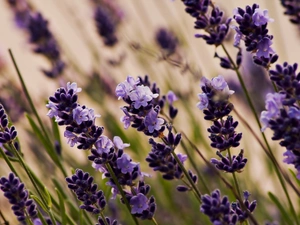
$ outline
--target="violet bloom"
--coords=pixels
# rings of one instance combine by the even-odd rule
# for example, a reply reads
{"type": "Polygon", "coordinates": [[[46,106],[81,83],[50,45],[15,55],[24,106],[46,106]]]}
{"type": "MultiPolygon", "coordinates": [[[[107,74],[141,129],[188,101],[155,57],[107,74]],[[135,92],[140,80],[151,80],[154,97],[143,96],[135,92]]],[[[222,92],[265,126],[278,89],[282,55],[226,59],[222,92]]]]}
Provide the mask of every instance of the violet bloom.
{"type": "Polygon", "coordinates": [[[225,80],[223,76],[219,75],[217,76],[219,77],[216,77],[212,78],[211,84],[213,88],[215,88],[217,90],[221,90],[221,91],[225,89],[228,86],[226,81],[225,80]]]}
{"type": "Polygon", "coordinates": [[[158,97],[160,95],[158,94],[153,94],[148,86],[147,86],[139,85],[141,86],[137,86],[136,89],[132,91],[129,95],[130,99],[134,102],[134,107],[135,109],[139,109],[141,106],[145,107],[147,106],[149,101],[150,101],[154,98],[158,97]]]}
{"type": "Polygon", "coordinates": [[[297,155],[293,153],[294,152],[289,150],[287,151],[282,155],[286,157],[283,161],[285,163],[289,164],[293,164],[294,166],[297,170],[297,177],[300,181],[300,155],[297,155]]]}
{"type": "Polygon", "coordinates": [[[68,82],[67,85],[67,91],[73,90],[74,92],[74,94],[76,94],[82,91],[82,88],[78,88],[77,85],[77,83],[75,82],[71,82],[73,83],[68,82]]]}
{"type": "Polygon", "coordinates": [[[271,55],[275,53],[275,51],[271,48],[272,42],[269,38],[265,37],[257,44],[257,50],[256,54],[260,59],[260,57],[269,58],[270,56],[271,55]]]}
{"type": "Polygon", "coordinates": [[[57,117],[58,115],[58,111],[59,113],[57,106],[52,102],[50,100],[48,104],[46,104],[46,107],[50,109],[47,114],[47,116],[51,117],[49,118],[57,117]]]}
{"type": "Polygon", "coordinates": [[[140,214],[145,210],[148,208],[148,198],[144,195],[142,193],[138,193],[136,196],[132,197],[130,201],[130,205],[132,206],[131,213],[134,214],[140,214]]]}
{"type": "Polygon", "coordinates": [[[206,107],[207,109],[208,103],[208,98],[206,94],[204,93],[200,93],[202,94],[198,94],[198,99],[199,97],[200,102],[197,103],[197,107],[201,110],[205,109],[206,107]]]}
{"type": "Polygon", "coordinates": [[[86,108],[81,107],[83,106],[77,106],[73,111],[73,118],[79,126],[82,122],[90,120],[89,119],[89,110],[86,108]]]}
{"type": "Polygon", "coordinates": [[[128,129],[131,124],[131,117],[126,108],[121,108],[125,115],[120,118],[120,121],[124,124],[124,128],[127,129],[128,129]]]}
{"type": "Polygon", "coordinates": [[[128,155],[124,153],[121,157],[116,160],[117,165],[118,169],[121,169],[121,171],[123,174],[132,173],[134,168],[139,164],[137,163],[132,162],[132,161],[129,155],[128,155]]]}
{"type": "Polygon", "coordinates": [[[256,26],[261,26],[267,24],[268,22],[272,22],[275,20],[270,18],[269,18],[268,14],[268,10],[264,10],[257,8],[256,8],[252,17],[253,21],[256,26]]]}
{"type": "Polygon", "coordinates": [[[129,76],[128,76],[125,81],[117,85],[115,92],[118,99],[124,98],[128,98],[127,97],[130,93],[132,91],[135,89],[137,84],[139,84],[140,80],[138,79],[136,80],[135,81],[133,77],[129,76]]]}
{"type": "Polygon", "coordinates": [[[288,112],[288,116],[291,118],[297,118],[295,119],[300,120],[300,110],[298,108],[294,107],[290,107],[288,112]]]}
{"type": "Polygon", "coordinates": [[[167,100],[170,105],[172,105],[174,101],[177,101],[178,99],[174,92],[173,91],[169,91],[167,94],[167,100]]]}
{"type": "Polygon", "coordinates": [[[97,152],[100,154],[104,153],[102,152],[109,153],[110,149],[114,147],[114,145],[112,141],[107,137],[103,135],[97,140],[97,142],[95,144],[97,152]]]}
{"type": "Polygon", "coordinates": [[[123,143],[122,139],[120,137],[116,136],[113,138],[113,142],[116,148],[121,149],[123,149],[130,146],[131,145],[127,143],[123,143]]]}
{"type": "Polygon", "coordinates": [[[164,123],[164,120],[162,118],[158,118],[158,113],[152,108],[148,113],[145,118],[144,123],[147,128],[149,132],[149,133],[153,133],[155,129],[156,130],[159,131],[164,123]]]}
{"type": "Polygon", "coordinates": [[[72,147],[78,142],[78,137],[73,133],[67,130],[65,130],[64,135],[64,137],[68,138],[67,139],[67,143],[70,144],[71,148],[72,147]]]}
{"type": "Polygon", "coordinates": [[[280,110],[280,107],[281,109],[283,105],[282,103],[285,98],[285,94],[277,93],[271,94],[273,93],[268,93],[266,97],[266,100],[265,107],[269,113],[271,117],[274,117],[278,115],[280,110]]]}
{"type": "Polygon", "coordinates": [[[240,31],[237,26],[232,26],[230,27],[236,31],[236,32],[234,36],[234,47],[238,47],[240,45],[240,41],[243,39],[243,35],[240,31]]]}

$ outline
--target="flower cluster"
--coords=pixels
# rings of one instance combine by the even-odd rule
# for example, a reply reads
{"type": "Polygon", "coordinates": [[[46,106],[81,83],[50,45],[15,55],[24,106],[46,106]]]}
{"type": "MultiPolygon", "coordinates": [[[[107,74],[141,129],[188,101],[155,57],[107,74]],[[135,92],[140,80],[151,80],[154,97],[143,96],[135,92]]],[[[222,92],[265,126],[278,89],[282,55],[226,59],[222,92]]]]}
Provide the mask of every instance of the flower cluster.
{"type": "Polygon", "coordinates": [[[12,206],[11,208],[16,216],[17,216],[18,221],[22,222],[25,221],[27,216],[31,218],[35,217],[37,214],[36,206],[35,202],[31,199],[29,199],[29,192],[25,189],[25,185],[24,184],[20,182],[19,178],[17,177],[12,173],[10,173],[8,177],[9,178],[3,177],[0,178],[0,188],[4,193],[4,195],[9,201],[12,206]]]}
{"type": "MultiPolygon", "coordinates": [[[[170,120],[173,120],[177,114],[178,110],[173,106],[173,102],[177,100],[176,95],[170,90],[166,96],[159,97],[160,90],[155,83],[151,86],[147,76],[146,76],[144,80],[140,78],[136,80],[128,75],[127,79],[116,87],[116,93],[117,97],[121,98],[129,105],[121,108],[125,114],[121,119],[124,124],[124,128],[127,129],[130,125],[132,121],[132,127],[133,127],[149,136],[162,138],[160,139],[164,142],[157,143],[153,138],[148,139],[152,147],[151,151],[147,157],[146,160],[154,171],[159,171],[163,174],[163,178],[167,180],[178,179],[182,179],[184,176],[181,166],[187,158],[186,155],[180,154],[175,154],[174,151],[181,140],[181,133],[173,134],[173,127],[166,122],[165,119],[158,117],[159,114],[165,115],[163,111],[166,101],[168,102],[169,108],[169,115],[170,120]],[[168,133],[167,137],[163,133],[167,127],[168,133]]],[[[187,191],[193,189],[189,186],[180,185],[176,187],[178,191],[187,191]]],[[[189,175],[193,183],[197,183],[198,178],[189,170],[189,175]]]]}
{"type": "Polygon", "coordinates": [[[245,198],[243,202],[246,207],[246,211],[242,209],[238,203],[234,202],[231,205],[227,196],[221,197],[221,192],[217,189],[211,193],[211,195],[206,194],[202,196],[202,203],[200,209],[200,211],[209,216],[211,222],[216,225],[227,224],[234,225],[238,223],[238,222],[242,223],[248,218],[248,214],[253,213],[256,207],[256,201],[248,202],[248,198],[250,194],[246,190],[244,193],[244,198],[245,198]]]}
{"type": "Polygon", "coordinates": [[[192,17],[196,18],[195,25],[195,29],[199,29],[203,30],[208,34],[196,34],[196,37],[201,38],[205,40],[207,44],[219,46],[223,42],[229,30],[229,25],[231,21],[230,18],[223,22],[223,18],[224,12],[217,7],[212,6],[211,0],[197,0],[193,1],[187,0],[182,0],[186,7],[186,12],[190,14],[192,17]],[[210,7],[212,8],[210,14],[208,12],[210,7]]]}
{"type": "Polygon", "coordinates": [[[245,41],[246,50],[249,52],[254,53],[253,59],[255,63],[264,67],[269,68],[271,64],[276,62],[278,58],[271,46],[273,42],[272,43],[273,36],[268,34],[268,30],[267,28],[268,22],[274,21],[268,15],[268,10],[261,10],[257,4],[253,4],[252,6],[246,6],[245,10],[241,8],[237,8],[233,17],[239,26],[233,26],[233,28],[236,32],[234,39],[234,46],[239,46],[241,40],[245,41]]]}
{"type": "Polygon", "coordinates": [[[117,29],[117,27],[120,23],[121,17],[120,13],[117,12],[116,7],[116,6],[111,4],[107,1],[97,2],[95,0],[94,4],[95,10],[94,15],[94,19],[96,26],[98,34],[101,36],[105,45],[111,47],[117,44],[118,40],[116,33],[117,29]]]}
{"type": "MultiPolygon", "coordinates": [[[[129,155],[124,152],[124,148],[130,145],[123,142],[120,137],[115,136],[112,141],[107,136],[102,135],[104,128],[95,125],[95,118],[99,117],[99,115],[94,115],[94,110],[78,104],[77,101],[78,97],[77,93],[81,91],[81,88],[78,88],[76,83],[67,83],[67,88],[59,88],[54,95],[50,97],[47,106],[50,109],[48,113],[48,117],[55,117],[58,125],[65,125],[66,129],[63,135],[68,139],[68,143],[73,147],[76,143],[78,149],[91,150],[91,155],[88,156],[88,159],[93,162],[93,167],[102,173],[104,178],[105,177],[109,179],[106,184],[112,188],[113,196],[114,197],[122,191],[118,188],[118,184],[121,185],[123,191],[133,198],[139,194],[139,196],[143,195],[143,200],[147,199],[143,204],[143,210],[138,212],[133,208],[141,206],[140,202],[132,202],[132,209],[131,213],[142,219],[151,219],[153,216],[156,208],[153,196],[149,198],[145,195],[149,192],[138,191],[140,183],[136,180],[142,180],[144,176],[140,169],[139,163],[133,162],[129,155]],[[127,192],[128,188],[132,192],[127,192]],[[117,180],[113,180],[115,176],[117,180]]],[[[82,172],[77,172],[77,177],[82,177],[82,172]]]]}
{"type": "Polygon", "coordinates": [[[178,44],[178,40],[176,36],[170,31],[169,30],[164,28],[161,28],[157,30],[155,36],[155,40],[157,44],[160,48],[161,49],[166,52],[166,55],[169,56],[176,52],[176,49],[178,44]]]}
{"type": "Polygon", "coordinates": [[[300,25],[300,6],[298,1],[296,0],[281,0],[281,4],[285,9],[285,10],[284,14],[289,16],[290,17],[290,21],[294,24],[300,25]]]}
{"type": "Polygon", "coordinates": [[[236,171],[240,171],[246,165],[247,159],[243,158],[243,153],[242,149],[238,156],[232,155],[234,156],[230,157],[229,153],[225,158],[220,152],[228,150],[232,147],[238,147],[240,143],[239,143],[242,137],[242,133],[236,133],[235,130],[238,125],[238,122],[233,120],[232,116],[229,115],[233,108],[233,105],[228,100],[230,96],[235,92],[230,90],[224,78],[220,75],[212,79],[211,81],[203,77],[201,81],[201,88],[203,92],[198,95],[200,101],[197,105],[198,109],[203,110],[204,115],[204,119],[209,120],[213,122],[213,125],[207,130],[210,134],[209,138],[210,138],[212,147],[218,149],[217,155],[221,158],[221,160],[213,159],[210,161],[219,169],[228,172],[232,173],[236,171]]]}
{"type": "Polygon", "coordinates": [[[159,96],[160,91],[155,83],[151,86],[147,76],[146,76],[144,80],[141,78],[135,79],[129,75],[125,81],[117,85],[116,90],[116,95],[119,99],[123,99],[128,105],[123,107],[122,109],[125,115],[120,119],[124,124],[124,128],[127,129],[131,125],[139,131],[143,131],[146,135],[156,137],[160,135],[165,129],[166,121],[158,115],[163,113],[163,108],[167,100],[169,104],[169,116],[172,120],[176,117],[178,110],[173,106],[173,102],[177,100],[176,96],[173,92],[169,92],[167,96],[162,96],[160,99],[159,96]]]}
{"type": "Polygon", "coordinates": [[[19,144],[17,140],[16,141],[17,136],[17,132],[14,126],[13,125],[9,125],[9,121],[6,113],[5,112],[4,108],[0,103],[0,146],[1,148],[4,144],[4,149],[6,155],[10,156],[14,156],[12,149],[11,150],[9,146],[5,146],[7,144],[13,144],[14,147],[18,150],[19,150],[19,144]]]}
{"type": "Polygon", "coordinates": [[[32,10],[26,0],[8,0],[7,2],[13,11],[15,15],[15,19],[17,26],[21,28],[27,32],[29,37],[29,42],[34,45],[33,51],[38,54],[41,54],[47,58],[51,62],[52,68],[49,70],[42,70],[47,77],[54,78],[60,76],[63,72],[65,65],[61,58],[60,48],[55,38],[52,33],[49,29],[47,20],[45,20],[41,13],[35,12],[32,10]]]}

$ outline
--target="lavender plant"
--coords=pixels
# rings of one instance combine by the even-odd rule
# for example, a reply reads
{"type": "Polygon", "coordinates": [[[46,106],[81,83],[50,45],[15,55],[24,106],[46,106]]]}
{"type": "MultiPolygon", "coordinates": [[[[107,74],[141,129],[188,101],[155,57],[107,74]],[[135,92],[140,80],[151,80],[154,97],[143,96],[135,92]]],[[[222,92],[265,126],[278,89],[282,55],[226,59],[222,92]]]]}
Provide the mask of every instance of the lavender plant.
{"type": "MultiPolygon", "coordinates": [[[[42,86],[35,83],[35,90],[31,88],[35,79],[29,79],[22,63],[19,68],[11,50],[9,51],[29,106],[20,110],[14,105],[27,105],[20,92],[10,70],[0,68],[1,97],[0,102],[0,160],[6,163],[0,163],[0,187],[5,196],[0,195],[0,224],[71,225],[164,224],[168,225],[239,224],[300,225],[299,198],[300,161],[299,146],[299,74],[296,63],[275,63],[285,57],[273,45],[278,34],[269,32],[270,23],[276,27],[278,19],[273,11],[269,12],[275,20],[268,16],[268,10],[264,9],[256,2],[251,5],[228,10],[229,3],[222,10],[221,1],[191,0],[156,2],[131,2],[100,0],[94,0],[82,7],[83,2],[71,3],[53,0],[58,18],[62,13],[65,21],[79,36],[73,40],[82,39],[78,46],[74,46],[65,32],[55,38],[48,25],[56,26],[48,16],[50,23],[40,12],[45,12],[41,3],[27,0],[6,0],[7,4],[13,12],[16,25],[23,30],[35,53],[45,56],[51,65],[50,69],[39,71],[52,78],[61,76],[65,69],[65,60],[74,70],[67,71],[74,82],[66,82],[60,77],[61,88],[48,98],[46,117],[44,96],[30,96],[42,86]],[[267,93],[265,108],[259,118],[260,108],[256,102],[263,102],[262,94],[250,94],[250,83],[258,82],[243,58],[247,55],[251,57],[256,67],[267,72],[274,91],[260,89],[260,93],[267,93]],[[216,59],[221,68],[208,68],[208,61],[200,62],[197,54],[216,59]],[[189,15],[195,20],[196,37],[185,28],[192,25],[187,19],[189,15]],[[240,83],[233,87],[226,79],[232,77],[236,74],[240,83]],[[136,77],[128,76],[124,81],[118,84],[127,73],[134,74],[148,73],[152,75],[136,77]],[[193,64],[202,64],[205,77],[194,69],[193,64]],[[199,41],[214,50],[206,53],[204,48],[198,48],[199,41]],[[90,11],[89,19],[82,20],[88,6],[90,11]],[[200,75],[201,81],[197,104],[196,94],[200,75]],[[279,161],[292,165],[296,169],[289,169],[279,161]],[[265,134],[269,130],[273,133],[270,141],[265,134]],[[254,120],[247,114],[249,104],[254,120]],[[99,47],[97,36],[102,38],[103,44],[99,47]],[[130,52],[130,48],[138,49],[140,54],[130,52]],[[283,159],[277,154],[284,147],[283,159]],[[244,97],[235,94],[238,90],[242,90],[244,97]],[[100,118],[105,127],[98,125],[100,118]],[[82,43],[85,50],[78,50],[82,43]],[[154,5],[157,14],[152,14],[154,5]],[[260,149],[267,154],[261,156],[260,149]],[[101,117],[95,112],[101,110],[101,117]],[[160,13],[165,21],[160,21],[160,13]],[[92,77],[85,76],[94,73],[92,77]]],[[[298,24],[298,1],[281,1],[283,13],[289,16],[291,23],[298,24]]],[[[45,79],[43,91],[47,93],[52,88],[45,79]]]]}

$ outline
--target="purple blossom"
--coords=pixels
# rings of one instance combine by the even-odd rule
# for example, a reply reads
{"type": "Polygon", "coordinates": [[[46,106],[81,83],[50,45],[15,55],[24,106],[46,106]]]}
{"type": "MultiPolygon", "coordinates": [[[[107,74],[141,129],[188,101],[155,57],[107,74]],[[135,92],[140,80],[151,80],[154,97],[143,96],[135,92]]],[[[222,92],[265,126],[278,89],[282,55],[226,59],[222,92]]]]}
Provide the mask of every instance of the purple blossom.
{"type": "Polygon", "coordinates": [[[128,129],[129,125],[130,127],[131,121],[131,117],[126,108],[121,108],[125,115],[120,118],[120,121],[124,124],[124,128],[127,129],[128,129]]]}
{"type": "Polygon", "coordinates": [[[68,82],[67,85],[67,91],[72,90],[73,90],[75,94],[81,92],[82,90],[82,88],[78,88],[77,85],[77,83],[75,82],[72,83],[68,82]]]}
{"type": "Polygon", "coordinates": [[[141,214],[142,212],[148,208],[148,198],[144,195],[142,193],[138,193],[136,196],[132,197],[130,201],[130,205],[132,206],[131,213],[133,214],[137,214],[137,213],[141,214]]]}
{"type": "Polygon", "coordinates": [[[129,76],[128,76],[125,81],[117,85],[115,93],[118,98],[119,99],[123,98],[127,98],[127,97],[130,93],[132,91],[135,89],[137,84],[139,84],[140,80],[139,79],[135,80],[134,79],[133,77],[129,76]]]}
{"type": "Polygon", "coordinates": [[[117,147],[119,149],[123,149],[130,146],[131,145],[127,143],[123,143],[122,139],[120,137],[116,136],[113,138],[113,142],[116,148],[117,147]]]}
{"type": "Polygon", "coordinates": [[[201,110],[205,109],[206,108],[207,108],[209,102],[208,99],[207,95],[204,93],[200,93],[202,94],[198,94],[198,95],[200,102],[197,103],[197,107],[201,110]]]}
{"type": "Polygon", "coordinates": [[[160,95],[158,94],[153,94],[148,86],[147,86],[139,85],[141,86],[137,86],[136,89],[132,91],[129,95],[130,99],[134,102],[134,107],[135,109],[139,109],[141,106],[145,107],[147,106],[149,101],[150,101],[154,98],[158,97],[160,95]]]}
{"type": "Polygon", "coordinates": [[[177,156],[181,162],[183,164],[187,159],[188,158],[187,155],[185,155],[180,153],[178,154],[177,155],[177,156]]]}
{"type": "Polygon", "coordinates": [[[57,117],[58,115],[58,111],[59,113],[57,106],[52,102],[50,100],[48,104],[46,104],[46,107],[50,109],[47,114],[47,116],[51,117],[49,118],[57,117]]]}
{"type": "Polygon", "coordinates": [[[268,93],[266,97],[266,100],[265,107],[272,117],[273,117],[277,116],[279,112],[283,105],[282,104],[283,100],[284,100],[286,95],[285,94],[277,93],[271,94],[273,93],[268,93]]]}
{"type": "Polygon", "coordinates": [[[262,125],[261,131],[263,132],[265,131],[268,126],[269,128],[269,122],[272,117],[271,114],[267,111],[262,111],[261,113],[260,120],[263,126],[262,125]]]}
{"type": "Polygon", "coordinates": [[[124,174],[128,173],[132,173],[134,168],[139,164],[137,163],[132,162],[132,161],[129,155],[128,155],[124,153],[121,157],[116,160],[118,169],[121,169],[121,172],[124,174]]]}
{"type": "Polygon", "coordinates": [[[107,137],[103,135],[97,140],[97,142],[95,144],[97,152],[100,154],[105,153],[103,152],[107,153],[111,150],[110,149],[114,147],[114,145],[112,141],[107,137]]]}
{"type": "Polygon", "coordinates": [[[73,111],[73,118],[79,126],[82,122],[90,120],[89,119],[89,109],[85,108],[84,108],[81,106],[77,106],[73,111]]]}
{"type": "Polygon", "coordinates": [[[68,139],[67,142],[72,148],[78,141],[78,137],[74,134],[71,132],[67,130],[65,130],[64,134],[64,138],[65,137],[68,139]]]}
{"type": "Polygon", "coordinates": [[[275,52],[271,47],[272,43],[273,43],[268,37],[264,37],[263,39],[259,41],[257,45],[257,49],[256,56],[260,58],[260,57],[269,58],[270,56],[271,55],[275,53],[275,52]]]}
{"type": "Polygon", "coordinates": [[[261,26],[267,24],[268,22],[272,22],[275,20],[270,18],[269,18],[268,14],[268,10],[264,10],[257,8],[256,8],[252,17],[253,21],[256,26],[261,26]]]}
{"type": "Polygon", "coordinates": [[[219,77],[216,77],[212,78],[211,84],[213,88],[217,90],[221,90],[221,91],[225,89],[228,86],[226,81],[225,80],[223,76],[219,75],[217,76],[219,77]]]}
{"type": "Polygon", "coordinates": [[[174,101],[177,101],[179,99],[177,97],[173,91],[169,91],[167,94],[167,99],[169,104],[172,105],[174,101]]]}
{"type": "Polygon", "coordinates": [[[300,156],[298,155],[296,155],[293,153],[294,152],[289,150],[287,151],[282,155],[286,157],[283,161],[285,163],[289,164],[293,164],[297,170],[297,177],[300,181],[300,156]]]}
{"type": "Polygon", "coordinates": [[[288,112],[288,116],[291,118],[295,118],[299,120],[300,120],[300,110],[298,108],[294,107],[290,107],[288,112]]]}
{"type": "Polygon", "coordinates": [[[157,112],[152,108],[148,113],[145,118],[144,123],[150,133],[153,133],[154,129],[155,130],[159,131],[164,123],[164,120],[162,118],[158,118],[158,112],[157,112]]]}
{"type": "Polygon", "coordinates": [[[236,32],[234,36],[234,47],[238,47],[240,45],[240,41],[243,39],[243,35],[240,31],[237,26],[232,26],[230,27],[236,31],[236,32]]]}

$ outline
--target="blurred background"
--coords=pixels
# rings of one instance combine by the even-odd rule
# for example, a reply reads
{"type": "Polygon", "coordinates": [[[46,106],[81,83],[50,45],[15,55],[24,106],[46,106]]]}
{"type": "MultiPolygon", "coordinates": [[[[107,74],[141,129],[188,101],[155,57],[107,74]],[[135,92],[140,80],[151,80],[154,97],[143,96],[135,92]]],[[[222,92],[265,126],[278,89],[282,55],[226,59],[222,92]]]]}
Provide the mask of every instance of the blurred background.
{"type": "MultiPolygon", "coordinates": [[[[194,21],[184,10],[184,6],[180,0],[86,0],[76,1],[58,0],[46,1],[32,0],[28,1],[32,10],[40,12],[49,23],[49,27],[60,47],[61,58],[66,64],[63,74],[55,79],[47,78],[42,70],[50,67],[48,59],[32,52],[34,46],[28,42],[29,37],[24,30],[16,26],[13,10],[9,6],[6,0],[1,0],[0,5],[0,102],[3,104],[17,129],[25,160],[43,181],[49,176],[56,176],[56,172],[48,173],[55,170],[37,139],[32,132],[24,113],[31,113],[8,52],[11,48],[39,114],[45,123],[50,127],[50,121],[46,115],[48,110],[45,106],[48,96],[52,95],[57,88],[69,82],[76,82],[83,90],[78,101],[95,110],[96,114],[103,115],[97,122],[106,128],[106,135],[110,136],[119,135],[132,144],[129,153],[135,161],[139,161],[144,171],[153,176],[147,180],[152,186],[152,191],[158,202],[158,211],[157,220],[164,224],[205,224],[205,219],[199,219],[199,204],[188,195],[176,192],[175,183],[164,181],[159,174],[153,172],[144,160],[150,148],[146,138],[132,129],[125,131],[119,119],[122,115],[122,102],[118,102],[114,94],[115,86],[129,75],[134,77],[148,75],[151,82],[156,82],[164,95],[172,89],[180,99],[175,104],[179,112],[174,124],[179,131],[184,131],[208,159],[215,156],[215,150],[210,148],[208,134],[206,130],[210,123],[203,119],[203,113],[196,108],[197,94],[201,91],[199,85],[201,76],[211,78],[220,74],[224,75],[229,85],[236,93],[231,99],[237,111],[246,119],[260,138],[260,132],[254,121],[253,117],[242,93],[237,77],[233,71],[222,69],[219,65],[219,59],[213,57],[216,51],[223,57],[223,50],[206,44],[203,40],[193,37],[199,31],[194,29],[194,21]],[[109,9],[112,17],[116,24],[116,36],[118,41],[112,46],[105,45],[105,41],[98,33],[94,17],[97,4],[103,5],[109,9]],[[157,42],[157,34],[162,31],[171,33],[177,45],[171,50],[164,50],[157,42]]],[[[245,155],[249,160],[244,172],[238,175],[243,190],[247,189],[258,202],[257,217],[260,222],[266,221],[281,220],[277,208],[269,201],[267,191],[275,193],[281,198],[282,192],[269,160],[255,139],[241,122],[237,130],[244,133],[240,148],[245,149],[245,155]]],[[[299,40],[299,27],[291,24],[287,16],[283,15],[284,10],[278,1],[272,0],[268,1],[256,0],[261,9],[269,9],[269,16],[276,21],[269,24],[270,33],[274,35],[273,48],[279,56],[279,62],[298,62],[300,49],[299,40]]],[[[268,76],[264,71],[252,64],[252,58],[244,51],[241,72],[252,95],[259,114],[264,108],[264,101],[266,93],[271,90],[268,76]]],[[[70,147],[66,144],[66,140],[62,137],[61,151],[64,158],[66,168],[81,168],[94,174],[86,153],[70,147]]],[[[221,188],[222,192],[234,198],[220,181],[211,176],[211,172],[196,153],[191,150],[190,154],[197,159],[197,170],[206,178],[210,188],[221,188]]],[[[225,11],[225,17],[232,17],[234,8],[239,7],[243,8],[255,1],[215,0],[215,4],[225,11]]],[[[8,209],[8,203],[0,192],[0,208],[12,224],[16,224],[14,217],[8,209]]],[[[232,47],[234,31],[230,31],[225,44],[234,57],[237,51],[232,47]]],[[[277,142],[270,142],[278,161],[282,162],[282,151],[277,142]]],[[[0,160],[0,176],[5,176],[10,172],[4,161],[0,160]]],[[[121,219],[122,214],[112,206],[109,213],[121,219]]],[[[95,174],[98,182],[104,184],[100,174],[95,174]]],[[[45,182],[50,189],[54,190],[50,179],[45,182]]],[[[57,179],[63,181],[61,174],[57,173],[57,179]]],[[[271,132],[265,131],[270,140],[271,132]]],[[[287,169],[287,165],[282,164],[282,168],[287,169]]],[[[116,201],[110,205],[119,205],[116,201]]],[[[187,167],[193,168],[188,162],[187,167]]],[[[223,174],[230,179],[229,175],[223,174]]]]}

